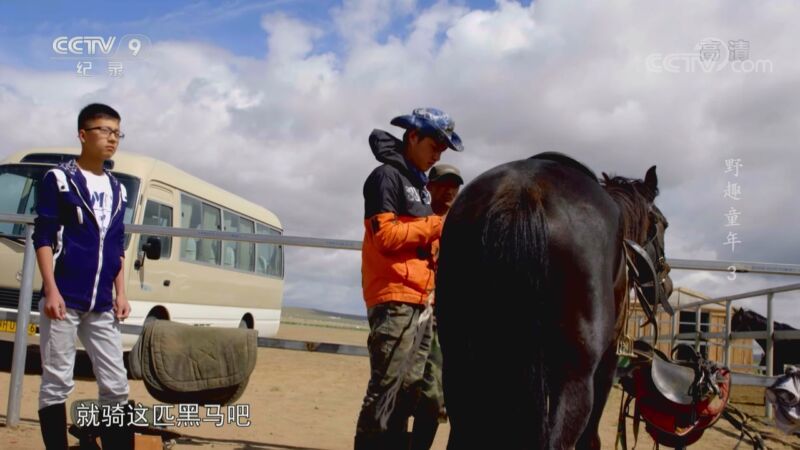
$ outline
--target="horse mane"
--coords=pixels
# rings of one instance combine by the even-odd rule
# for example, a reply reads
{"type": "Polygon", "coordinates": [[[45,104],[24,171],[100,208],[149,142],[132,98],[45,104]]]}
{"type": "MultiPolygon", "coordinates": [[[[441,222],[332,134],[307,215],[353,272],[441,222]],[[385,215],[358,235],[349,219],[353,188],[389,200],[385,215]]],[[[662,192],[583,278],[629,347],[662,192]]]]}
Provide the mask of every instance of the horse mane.
{"type": "Polygon", "coordinates": [[[651,203],[643,193],[638,189],[637,184],[644,188],[644,183],[640,180],[627,178],[619,176],[615,176],[610,178],[604,174],[604,179],[601,184],[612,198],[622,210],[623,216],[623,226],[625,238],[634,240],[639,243],[643,242],[646,238],[647,229],[649,225],[649,215],[651,203]]]}

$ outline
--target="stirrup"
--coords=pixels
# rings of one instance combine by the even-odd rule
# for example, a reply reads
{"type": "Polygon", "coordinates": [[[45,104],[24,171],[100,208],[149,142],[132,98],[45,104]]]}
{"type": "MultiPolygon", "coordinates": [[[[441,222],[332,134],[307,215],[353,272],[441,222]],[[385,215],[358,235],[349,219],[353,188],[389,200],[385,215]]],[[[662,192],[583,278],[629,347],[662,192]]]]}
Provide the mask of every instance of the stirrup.
{"type": "Polygon", "coordinates": [[[634,350],[634,341],[631,337],[624,333],[619,338],[617,344],[616,355],[618,356],[635,357],[636,355],[633,350],[634,350]]]}

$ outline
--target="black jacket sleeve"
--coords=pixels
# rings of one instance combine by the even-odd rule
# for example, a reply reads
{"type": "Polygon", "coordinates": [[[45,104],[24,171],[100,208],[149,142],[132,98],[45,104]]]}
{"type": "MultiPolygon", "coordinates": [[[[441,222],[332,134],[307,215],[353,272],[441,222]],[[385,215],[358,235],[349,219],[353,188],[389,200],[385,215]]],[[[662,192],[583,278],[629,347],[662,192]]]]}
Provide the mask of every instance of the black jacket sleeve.
{"type": "Polygon", "coordinates": [[[380,213],[390,212],[401,215],[402,183],[394,173],[384,165],[375,169],[367,179],[364,185],[363,191],[365,202],[365,220],[380,213]]]}

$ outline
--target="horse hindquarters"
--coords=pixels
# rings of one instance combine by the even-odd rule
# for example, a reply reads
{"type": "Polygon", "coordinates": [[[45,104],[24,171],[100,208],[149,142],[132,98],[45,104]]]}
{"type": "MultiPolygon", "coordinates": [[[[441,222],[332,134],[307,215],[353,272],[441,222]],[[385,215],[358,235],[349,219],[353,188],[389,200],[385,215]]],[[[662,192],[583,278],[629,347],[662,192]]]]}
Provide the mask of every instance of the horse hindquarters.
{"type": "Polygon", "coordinates": [[[613,336],[606,333],[607,339],[610,342],[593,374],[594,389],[590,415],[587,423],[576,445],[576,450],[598,450],[602,448],[599,432],[600,421],[613,383],[618,361],[617,348],[617,338],[625,327],[624,316],[620,312],[626,298],[625,293],[627,286],[626,266],[624,257],[619,253],[618,257],[619,261],[614,283],[613,295],[615,310],[615,325],[612,330],[613,336]]]}
{"type": "Polygon", "coordinates": [[[554,343],[547,354],[549,409],[549,435],[548,448],[558,449],[567,448],[591,449],[600,447],[597,429],[612,383],[616,362],[615,346],[618,314],[625,288],[621,222],[618,215],[618,210],[598,187],[591,185],[581,186],[576,180],[573,191],[560,193],[563,197],[549,201],[568,205],[550,214],[549,292],[553,299],[548,310],[549,341],[554,343]],[[581,203],[572,200],[579,196],[581,203]],[[573,220],[577,216],[584,220],[573,220]]]}
{"type": "MultiPolygon", "coordinates": [[[[545,215],[539,198],[532,198],[527,191],[505,196],[495,195],[492,202],[471,202],[487,206],[481,211],[466,211],[458,201],[448,217],[442,242],[436,296],[440,336],[444,357],[444,378],[445,400],[451,420],[451,438],[448,449],[495,448],[530,449],[543,448],[546,441],[546,375],[543,365],[542,305],[547,300],[542,288],[547,271],[547,232],[545,215]]],[[[470,194],[467,190],[463,202],[468,202],[470,194]]]]}
{"type": "Polygon", "coordinates": [[[604,345],[600,343],[608,340],[604,333],[576,333],[574,328],[570,330],[561,328],[561,332],[553,331],[552,341],[558,342],[547,362],[550,383],[548,387],[549,403],[549,439],[547,448],[556,449],[566,449],[570,448],[587,449],[600,448],[597,429],[604,405],[611,387],[616,359],[615,350],[612,345],[604,345]]]}

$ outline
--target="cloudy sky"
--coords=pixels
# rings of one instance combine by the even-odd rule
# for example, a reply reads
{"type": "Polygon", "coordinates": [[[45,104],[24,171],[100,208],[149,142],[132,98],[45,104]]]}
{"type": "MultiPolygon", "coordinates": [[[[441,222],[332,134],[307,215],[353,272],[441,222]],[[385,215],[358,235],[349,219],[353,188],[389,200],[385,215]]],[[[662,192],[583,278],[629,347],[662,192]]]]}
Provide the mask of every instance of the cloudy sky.
{"type": "MultiPolygon", "coordinates": [[[[49,9],[27,2],[0,2],[0,157],[28,147],[77,145],[73,123],[80,108],[91,101],[111,104],[121,112],[127,137],[120,151],[155,156],[274,211],[281,218],[287,235],[356,240],[362,238],[362,182],[376,165],[366,141],[373,127],[400,133],[388,120],[419,106],[435,106],[450,112],[467,149],[464,153],[445,152],[443,161],[460,166],[467,180],[498,164],[550,150],[568,153],[599,171],[641,178],[649,166],[656,164],[662,193],[657,202],[668,218],[667,255],[673,258],[800,263],[798,188],[800,109],[800,65],[796,46],[800,4],[790,1],[695,2],[453,1],[375,0],[276,0],[264,2],[132,2],[122,5],[96,1],[56,3],[49,9]],[[54,52],[53,41],[59,36],[114,36],[121,47],[114,58],[62,58],[54,52]],[[132,35],[138,35],[143,45],[137,56],[124,58],[132,35]],[[108,62],[122,61],[122,76],[111,76],[108,62]],[[739,213],[737,227],[725,227],[732,207],[739,213]],[[742,162],[738,173],[726,172],[726,159],[742,162]],[[86,77],[78,76],[77,63],[92,61],[86,77]],[[737,232],[735,249],[726,244],[729,232],[737,232]]],[[[363,314],[358,252],[292,248],[286,251],[286,304],[363,314]]],[[[724,273],[674,271],[676,284],[716,296],[799,282],[796,277],[743,275],[730,282],[724,273]]],[[[800,326],[799,295],[776,295],[779,319],[800,326]]],[[[764,302],[740,302],[765,312],[764,302]]]]}

